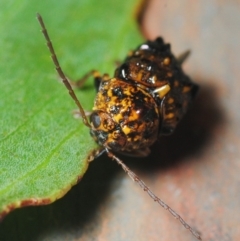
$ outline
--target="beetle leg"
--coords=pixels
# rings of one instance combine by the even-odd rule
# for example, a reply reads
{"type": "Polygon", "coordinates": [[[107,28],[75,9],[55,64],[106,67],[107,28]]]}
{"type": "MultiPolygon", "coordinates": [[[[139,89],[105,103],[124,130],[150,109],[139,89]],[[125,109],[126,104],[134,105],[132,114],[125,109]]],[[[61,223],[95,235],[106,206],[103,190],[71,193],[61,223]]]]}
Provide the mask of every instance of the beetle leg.
{"type": "MultiPolygon", "coordinates": [[[[81,88],[83,85],[91,75],[92,76],[94,77],[94,83],[96,90],[97,91],[98,91],[100,83],[103,81],[109,80],[109,78],[110,78],[108,74],[105,74],[101,76],[99,72],[95,70],[93,70],[85,74],[82,78],[77,80],[78,81],[72,81],[68,79],[68,80],[72,87],[74,87],[81,88]]],[[[82,117],[82,115],[79,110],[73,110],[73,116],[78,119],[81,119],[82,117]]],[[[91,115],[92,111],[88,111],[84,110],[85,112],[85,114],[88,118],[91,115]]]]}
{"type": "MultiPolygon", "coordinates": [[[[94,78],[94,82],[96,90],[97,91],[98,91],[100,83],[103,81],[107,81],[110,78],[108,74],[105,74],[101,76],[99,72],[95,70],[92,70],[86,74],[80,79],[76,81],[72,81],[68,79],[68,80],[73,87],[81,88],[88,78],[92,75],[94,78]]],[[[73,110],[73,116],[78,119],[82,118],[82,116],[79,110],[73,110]]],[[[88,111],[84,110],[85,112],[85,114],[88,118],[91,115],[92,111],[88,111]]]]}
{"type": "Polygon", "coordinates": [[[106,149],[104,147],[100,147],[102,148],[95,149],[90,152],[87,158],[87,162],[91,162],[99,157],[106,152],[106,149]]]}
{"type": "Polygon", "coordinates": [[[99,77],[100,75],[100,73],[99,72],[95,70],[90,70],[92,71],[87,72],[84,76],[79,79],[75,81],[70,80],[70,84],[74,87],[81,88],[83,85],[91,75],[92,77],[93,75],[94,79],[99,77]]]}
{"type": "Polygon", "coordinates": [[[102,75],[96,70],[92,70],[88,72],[83,76],[83,77],[75,81],[69,80],[70,84],[71,84],[71,86],[75,87],[80,88],[82,87],[89,77],[93,76],[94,80],[94,84],[97,92],[99,87],[99,86],[102,81],[105,81],[110,79],[110,76],[107,74],[102,75]]]}
{"type": "Polygon", "coordinates": [[[190,50],[187,50],[181,54],[177,57],[177,62],[180,64],[178,65],[182,65],[185,60],[187,59],[191,52],[190,50]]]}

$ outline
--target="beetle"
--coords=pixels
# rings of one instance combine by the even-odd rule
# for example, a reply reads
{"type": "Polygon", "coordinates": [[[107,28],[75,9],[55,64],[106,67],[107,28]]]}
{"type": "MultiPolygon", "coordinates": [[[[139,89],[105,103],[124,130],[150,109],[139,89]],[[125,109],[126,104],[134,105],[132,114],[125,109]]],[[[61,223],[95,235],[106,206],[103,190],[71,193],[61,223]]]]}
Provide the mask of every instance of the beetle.
{"type": "Polygon", "coordinates": [[[138,183],[143,190],[147,192],[150,197],[168,211],[181,222],[183,226],[191,232],[197,239],[201,240],[200,235],[194,230],[172,209],[153,193],[141,179],[134,173],[117,157],[115,153],[119,153],[130,156],[139,157],[144,157],[149,155],[150,151],[149,147],[158,139],[159,135],[164,135],[171,134],[189,107],[197,92],[198,87],[182,70],[181,65],[187,57],[188,51],[178,58],[173,55],[170,48],[170,44],[165,44],[162,38],[158,37],[155,41],[148,41],[142,44],[133,51],[131,51],[122,64],[118,66],[112,79],[108,74],[101,76],[98,71],[91,71],[78,81],[74,83],[68,80],[61,68],[43,20],[40,14],[36,14],[39,22],[54,64],[57,72],[79,109],[79,113],[82,118],[83,122],[90,130],[91,135],[101,148],[95,151],[89,157],[89,162],[105,152],[108,156],[122,166],[123,170],[129,175],[132,180],[138,183]],[[72,84],[80,88],[90,75],[94,77],[97,93],[94,104],[93,110],[88,118],[72,87],[72,84]]]}

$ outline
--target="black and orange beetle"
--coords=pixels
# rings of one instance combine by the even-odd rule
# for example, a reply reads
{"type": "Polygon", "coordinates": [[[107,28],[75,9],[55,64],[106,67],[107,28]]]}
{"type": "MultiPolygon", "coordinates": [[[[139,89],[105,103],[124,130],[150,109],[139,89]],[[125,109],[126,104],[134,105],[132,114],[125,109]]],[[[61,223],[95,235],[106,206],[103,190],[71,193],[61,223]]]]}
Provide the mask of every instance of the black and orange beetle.
{"type": "Polygon", "coordinates": [[[158,38],[154,41],[147,41],[129,54],[125,60],[116,70],[113,79],[106,74],[102,76],[96,71],[92,71],[85,75],[81,80],[72,83],[67,79],[60,66],[58,60],[41,16],[37,13],[37,18],[40,24],[56,69],[59,75],[79,109],[79,111],[84,123],[90,130],[90,134],[94,139],[102,148],[94,152],[94,156],[88,158],[93,159],[106,151],[108,156],[122,166],[125,172],[145,190],[153,200],[157,202],[179,220],[185,228],[190,230],[193,235],[201,241],[200,235],[195,231],[173,210],[152,192],[141,179],[126,166],[114,153],[119,153],[131,156],[141,157],[148,156],[150,152],[149,148],[157,139],[160,135],[171,134],[187,110],[197,92],[198,86],[192,82],[188,76],[184,74],[181,65],[188,53],[183,54],[179,59],[175,58],[170,49],[170,45],[163,42],[162,38],[158,38]],[[77,98],[71,86],[74,85],[80,87],[90,75],[93,75],[97,89],[97,93],[93,109],[88,120],[87,116],[81,104],[77,98]]]}

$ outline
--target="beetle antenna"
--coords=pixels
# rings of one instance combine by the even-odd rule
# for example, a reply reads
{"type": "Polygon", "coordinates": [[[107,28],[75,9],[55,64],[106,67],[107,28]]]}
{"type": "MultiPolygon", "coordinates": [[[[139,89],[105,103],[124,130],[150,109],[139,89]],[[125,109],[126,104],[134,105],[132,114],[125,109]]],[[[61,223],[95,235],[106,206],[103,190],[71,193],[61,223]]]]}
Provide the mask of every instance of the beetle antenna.
{"type": "Polygon", "coordinates": [[[41,26],[42,32],[46,40],[49,51],[50,51],[52,60],[55,66],[55,68],[62,81],[68,90],[70,95],[75,102],[78,107],[80,112],[83,119],[84,124],[88,127],[91,128],[91,126],[85,114],[85,112],[82,106],[76,96],[70,84],[62,70],[59,63],[58,59],[56,55],[51,41],[46,28],[43,20],[40,14],[38,12],[37,14],[37,19],[39,22],[41,26]]]}
{"type": "Polygon", "coordinates": [[[137,182],[142,189],[148,193],[148,194],[154,201],[159,203],[165,210],[169,211],[172,215],[173,216],[180,221],[182,225],[192,233],[198,240],[202,240],[200,234],[198,233],[187,224],[179,214],[178,214],[172,209],[164,202],[153,193],[149,188],[135,173],[130,170],[128,166],[127,166],[116,156],[107,149],[109,148],[105,148],[105,150],[108,156],[112,159],[116,161],[123,169],[133,181],[137,182]]]}

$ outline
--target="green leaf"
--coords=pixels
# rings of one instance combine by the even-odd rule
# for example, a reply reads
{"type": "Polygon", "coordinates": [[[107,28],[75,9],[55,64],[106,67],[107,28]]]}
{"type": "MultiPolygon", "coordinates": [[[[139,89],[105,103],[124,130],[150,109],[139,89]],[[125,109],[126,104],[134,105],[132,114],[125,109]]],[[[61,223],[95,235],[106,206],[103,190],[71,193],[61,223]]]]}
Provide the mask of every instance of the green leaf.
{"type": "MultiPolygon", "coordinates": [[[[4,216],[12,210],[21,206],[47,204],[63,196],[84,174],[88,168],[87,155],[97,146],[89,134],[89,129],[83,125],[81,120],[74,119],[71,111],[77,108],[63,85],[59,81],[53,65],[38,23],[36,19],[36,11],[42,15],[64,72],[73,80],[83,76],[88,70],[97,69],[102,73],[108,72],[111,76],[114,72],[114,61],[123,59],[129,49],[135,48],[141,41],[135,22],[135,14],[138,1],[85,0],[73,1],[64,0],[60,1],[35,2],[28,0],[5,1],[0,3],[0,28],[1,36],[0,40],[1,52],[0,71],[1,75],[0,86],[1,91],[0,102],[1,117],[0,122],[0,217],[4,216]]],[[[86,110],[92,109],[95,92],[92,81],[90,79],[81,90],[76,90],[77,95],[86,110]]]]}

